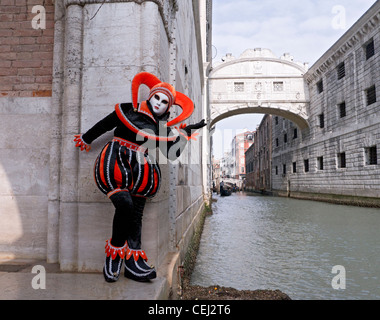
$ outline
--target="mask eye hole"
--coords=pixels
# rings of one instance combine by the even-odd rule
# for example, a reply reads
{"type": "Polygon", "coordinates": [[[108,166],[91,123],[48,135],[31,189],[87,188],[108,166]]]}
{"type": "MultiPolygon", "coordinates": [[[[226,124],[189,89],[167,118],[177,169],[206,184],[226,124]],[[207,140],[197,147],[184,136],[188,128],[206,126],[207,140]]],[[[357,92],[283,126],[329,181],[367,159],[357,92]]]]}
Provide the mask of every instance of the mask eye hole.
{"type": "Polygon", "coordinates": [[[163,100],[162,103],[164,104],[168,104],[168,101],[167,100],[163,100]]]}
{"type": "Polygon", "coordinates": [[[160,100],[160,97],[156,94],[155,93],[154,97],[156,100],[160,100]]]}

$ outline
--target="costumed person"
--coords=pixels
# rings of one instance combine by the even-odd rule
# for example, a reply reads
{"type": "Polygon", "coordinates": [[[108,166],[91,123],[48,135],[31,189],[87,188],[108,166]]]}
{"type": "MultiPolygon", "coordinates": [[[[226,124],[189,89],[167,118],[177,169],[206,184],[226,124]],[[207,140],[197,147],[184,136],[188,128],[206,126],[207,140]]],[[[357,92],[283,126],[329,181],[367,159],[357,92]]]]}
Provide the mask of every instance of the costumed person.
{"type": "Polygon", "coordinates": [[[126,103],[116,104],[115,110],[96,124],[84,134],[75,135],[76,146],[83,150],[89,151],[94,140],[108,131],[115,129],[113,139],[105,145],[95,161],[94,170],[94,179],[100,191],[107,195],[115,207],[115,212],[112,225],[112,237],[106,241],[106,256],[103,271],[104,277],[107,282],[114,282],[118,280],[124,262],[124,276],[137,281],[148,281],[156,277],[156,269],[147,264],[147,256],[141,248],[141,235],[143,211],[147,198],[151,198],[156,195],[160,187],[161,175],[159,166],[155,160],[148,152],[153,144],[154,148],[159,147],[163,154],[170,160],[175,160],[183,150],[187,142],[199,134],[192,132],[206,125],[203,120],[196,124],[187,126],[182,123],[173,131],[169,128],[182,122],[193,113],[194,105],[190,98],[174,89],[170,84],[161,81],[155,76],[147,72],[141,72],[132,79],[132,103],[126,103]],[[138,104],[138,95],[139,87],[143,84],[149,87],[150,91],[148,99],[138,104]],[[181,107],[182,113],[174,119],[168,122],[170,108],[174,105],[181,107]]]}

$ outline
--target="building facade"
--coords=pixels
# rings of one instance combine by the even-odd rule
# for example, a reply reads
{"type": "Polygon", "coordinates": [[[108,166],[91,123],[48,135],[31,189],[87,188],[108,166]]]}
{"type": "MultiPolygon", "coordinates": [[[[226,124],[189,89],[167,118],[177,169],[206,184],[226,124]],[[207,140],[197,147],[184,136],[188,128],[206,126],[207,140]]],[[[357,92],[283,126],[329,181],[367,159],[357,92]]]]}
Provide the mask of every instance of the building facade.
{"type": "Polygon", "coordinates": [[[361,202],[354,197],[367,197],[368,203],[380,197],[380,163],[379,159],[380,135],[380,2],[376,2],[308,71],[304,75],[310,94],[310,103],[308,107],[308,119],[309,129],[301,130],[289,120],[278,116],[273,123],[272,188],[280,193],[295,197],[337,199],[348,202],[361,202]]]}
{"type": "MultiPolygon", "coordinates": [[[[0,133],[1,137],[0,170],[0,259],[42,259],[59,263],[62,270],[98,271],[102,269],[104,254],[104,241],[108,238],[114,209],[110,201],[99,192],[92,178],[93,162],[103,146],[112,136],[111,132],[94,142],[90,153],[80,153],[73,141],[74,134],[83,133],[112,111],[116,103],[131,101],[131,80],[137,72],[146,71],[156,74],[160,79],[173,85],[192,99],[197,107],[187,123],[194,123],[207,116],[205,81],[205,70],[211,60],[211,0],[192,1],[70,0],[61,1],[43,0],[39,1],[3,0],[0,9],[1,55],[0,64],[0,133]]],[[[204,181],[208,179],[208,165],[204,153],[207,148],[207,129],[203,128],[197,142],[188,145],[177,163],[161,163],[162,183],[159,194],[147,203],[144,214],[143,233],[144,246],[152,262],[159,267],[168,265],[168,259],[176,259],[180,262],[202,210],[206,192],[204,181]]],[[[141,89],[140,95],[148,93],[141,89]]]]}
{"type": "Polygon", "coordinates": [[[272,190],[271,186],[272,180],[271,181],[272,150],[272,115],[266,114],[254,133],[254,143],[249,147],[245,153],[246,176],[245,185],[246,190],[251,191],[267,192],[272,190]]]}
{"type": "Polygon", "coordinates": [[[240,180],[244,180],[246,173],[245,157],[245,153],[249,147],[253,144],[254,138],[254,131],[246,131],[242,133],[236,134],[231,143],[232,170],[231,177],[232,178],[240,180]]]}
{"type": "Polygon", "coordinates": [[[272,115],[265,115],[259,126],[256,131],[255,136],[254,161],[255,183],[255,189],[263,192],[271,190],[271,167],[272,157],[271,159],[272,151],[272,115]]]}
{"type": "Polygon", "coordinates": [[[255,191],[255,180],[256,182],[255,175],[255,166],[254,168],[255,160],[255,141],[247,150],[245,153],[245,158],[246,174],[245,178],[243,182],[243,190],[248,191],[255,191]]]}

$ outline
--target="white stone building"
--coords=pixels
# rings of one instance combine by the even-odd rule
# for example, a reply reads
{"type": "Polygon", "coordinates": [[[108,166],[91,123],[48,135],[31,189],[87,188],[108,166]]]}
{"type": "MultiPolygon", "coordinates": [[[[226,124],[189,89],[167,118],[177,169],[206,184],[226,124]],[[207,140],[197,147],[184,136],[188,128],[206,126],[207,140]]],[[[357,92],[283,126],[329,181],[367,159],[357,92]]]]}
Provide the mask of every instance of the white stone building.
{"type": "Polygon", "coordinates": [[[302,130],[289,120],[279,117],[273,123],[273,139],[272,188],[280,193],[296,197],[327,199],[355,203],[373,203],[375,199],[359,199],[355,197],[380,198],[380,160],[379,156],[380,142],[380,2],[378,0],[304,75],[310,95],[310,102],[307,106],[308,129],[302,130]]]}

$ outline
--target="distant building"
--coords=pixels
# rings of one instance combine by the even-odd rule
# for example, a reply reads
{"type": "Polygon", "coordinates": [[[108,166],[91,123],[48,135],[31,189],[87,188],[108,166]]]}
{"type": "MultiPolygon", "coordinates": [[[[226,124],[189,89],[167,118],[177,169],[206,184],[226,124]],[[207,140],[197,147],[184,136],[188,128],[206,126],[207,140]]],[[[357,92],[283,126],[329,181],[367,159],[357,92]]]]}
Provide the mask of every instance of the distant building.
{"type": "Polygon", "coordinates": [[[220,175],[221,174],[220,167],[220,160],[213,157],[212,158],[212,180],[213,186],[212,184],[213,189],[219,190],[220,180],[221,182],[220,175]]]}
{"type": "Polygon", "coordinates": [[[233,160],[231,151],[226,151],[224,154],[223,158],[220,161],[220,174],[221,178],[232,178],[234,174],[233,167],[234,169],[234,158],[233,160]]]}
{"type": "Polygon", "coordinates": [[[233,139],[231,145],[231,154],[233,161],[232,177],[236,179],[243,180],[245,177],[246,172],[245,169],[246,165],[245,164],[245,153],[249,147],[253,144],[254,138],[254,131],[246,131],[236,135],[233,139]]]}
{"type": "Polygon", "coordinates": [[[272,150],[272,115],[265,115],[263,118],[254,135],[254,144],[247,150],[245,155],[246,159],[246,168],[247,172],[245,185],[247,190],[266,191],[271,191],[271,166],[272,158],[271,160],[272,150]]]}
{"type": "Polygon", "coordinates": [[[245,158],[246,174],[245,179],[243,185],[244,190],[249,191],[254,191],[255,189],[255,166],[254,168],[255,160],[255,141],[247,150],[245,153],[245,158]]]}

